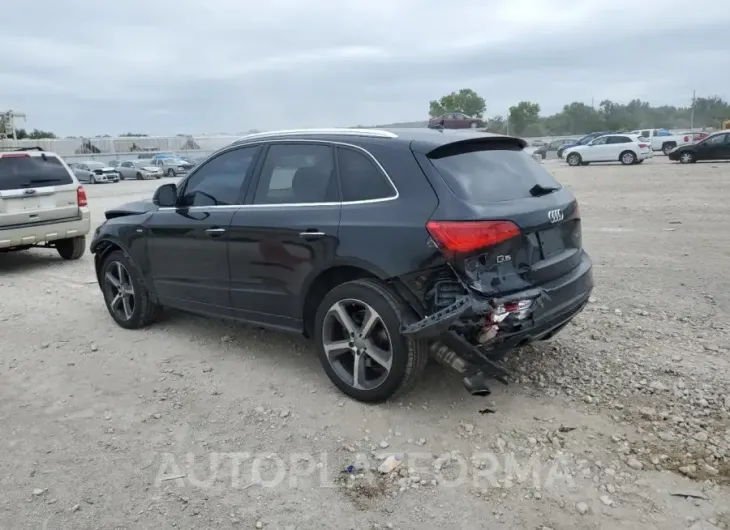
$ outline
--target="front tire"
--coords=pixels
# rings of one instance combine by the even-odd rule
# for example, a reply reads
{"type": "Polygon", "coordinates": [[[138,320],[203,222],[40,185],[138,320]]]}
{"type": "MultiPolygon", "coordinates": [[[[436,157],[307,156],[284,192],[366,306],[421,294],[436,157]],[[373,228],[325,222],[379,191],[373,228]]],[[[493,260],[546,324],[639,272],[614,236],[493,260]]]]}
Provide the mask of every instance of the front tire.
{"type": "Polygon", "coordinates": [[[346,395],[363,402],[381,402],[411,389],[421,377],[428,359],[428,344],[424,341],[412,341],[401,335],[400,329],[409,308],[402,302],[384,285],[377,280],[363,279],[344,283],[331,290],[323,299],[315,316],[314,337],[321,363],[330,380],[346,395]]]}
{"type": "Polygon", "coordinates": [[[120,326],[126,329],[139,329],[147,326],[157,320],[161,309],[159,305],[152,302],[143,281],[140,271],[127,254],[120,250],[115,250],[105,258],[100,269],[99,282],[103,293],[106,306],[113,320],[120,326]]]}
{"type": "Polygon", "coordinates": [[[91,176],[90,179],[90,184],[96,184],[97,182],[94,176],[91,176]]]}
{"type": "Polygon", "coordinates": [[[619,158],[620,162],[624,165],[632,165],[636,163],[637,159],[636,154],[631,151],[626,151],[622,153],[621,154],[619,158]]]}
{"type": "Polygon", "coordinates": [[[582,161],[582,160],[581,156],[577,153],[572,153],[568,155],[566,159],[567,163],[571,166],[576,166],[581,165],[582,161]]]}
{"type": "Polygon", "coordinates": [[[679,159],[681,163],[686,164],[694,163],[696,161],[695,158],[694,154],[690,152],[685,152],[680,155],[679,159]]]}
{"type": "Polygon", "coordinates": [[[168,169],[167,174],[168,177],[175,177],[176,175],[175,171],[172,169],[168,169]]]}
{"type": "Polygon", "coordinates": [[[663,145],[662,150],[664,154],[665,155],[669,155],[669,152],[676,147],[676,143],[667,143],[663,145]]]}
{"type": "Polygon", "coordinates": [[[86,248],[86,240],[84,236],[66,239],[62,239],[56,242],[55,247],[60,257],[66,260],[78,260],[84,255],[86,248]]]}
{"type": "Polygon", "coordinates": [[[144,178],[141,172],[138,172],[136,175],[137,180],[143,180],[144,178]]]}

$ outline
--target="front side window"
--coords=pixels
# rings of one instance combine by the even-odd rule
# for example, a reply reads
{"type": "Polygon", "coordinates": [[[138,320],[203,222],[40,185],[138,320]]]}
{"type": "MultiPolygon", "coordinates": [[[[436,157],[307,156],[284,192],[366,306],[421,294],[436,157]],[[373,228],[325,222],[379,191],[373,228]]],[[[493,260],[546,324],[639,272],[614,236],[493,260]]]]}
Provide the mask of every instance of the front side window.
{"type": "Polygon", "coordinates": [[[181,206],[186,207],[215,206],[240,204],[242,188],[250,171],[259,146],[250,146],[225,152],[204,164],[186,181],[181,199],[181,206]]]}
{"type": "Polygon", "coordinates": [[[372,159],[364,153],[350,148],[338,147],[337,152],[342,198],[343,202],[383,199],[395,196],[395,191],[380,168],[376,165],[372,159]]]}
{"type": "Polygon", "coordinates": [[[720,145],[724,143],[727,135],[725,134],[719,134],[706,139],[706,143],[710,145],[720,145]]]}
{"type": "Polygon", "coordinates": [[[271,144],[266,155],[254,199],[254,204],[296,204],[338,202],[337,182],[335,176],[333,150],[331,146],[320,144],[295,144],[271,144]]]}
{"type": "Polygon", "coordinates": [[[593,141],[592,145],[603,145],[607,143],[608,137],[599,137],[593,141]]]}

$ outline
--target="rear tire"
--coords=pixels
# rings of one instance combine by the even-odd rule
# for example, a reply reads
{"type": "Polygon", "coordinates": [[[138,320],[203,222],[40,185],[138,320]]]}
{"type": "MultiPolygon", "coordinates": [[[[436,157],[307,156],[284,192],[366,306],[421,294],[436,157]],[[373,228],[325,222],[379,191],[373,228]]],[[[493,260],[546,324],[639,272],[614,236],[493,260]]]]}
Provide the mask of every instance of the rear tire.
{"type": "Polygon", "coordinates": [[[168,177],[175,177],[176,175],[175,171],[172,169],[168,169],[167,174],[168,177]]]}
{"type": "MultiPolygon", "coordinates": [[[[401,335],[400,330],[405,316],[410,309],[379,281],[370,279],[361,279],[341,284],[331,290],[322,300],[315,316],[314,338],[321,363],[330,380],[345,394],[359,401],[366,402],[381,402],[412,389],[421,377],[429,358],[427,342],[410,340],[401,335]],[[357,388],[351,383],[343,378],[330,361],[325,351],[325,340],[330,341],[331,337],[326,337],[331,316],[331,310],[338,302],[354,302],[370,307],[379,317],[386,337],[389,341],[390,367],[382,381],[373,388],[357,388]]],[[[360,329],[361,325],[353,318],[354,324],[360,329]]],[[[342,356],[347,358],[347,352],[342,356]]]]}
{"type": "Polygon", "coordinates": [[[94,176],[91,176],[90,179],[90,184],[96,184],[97,182],[94,176]]]}
{"type": "Polygon", "coordinates": [[[582,160],[581,156],[577,153],[572,153],[567,156],[566,160],[569,165],[574,167],[582,164],[582,160]]]}
{"type": "Polygon", "coordinates": [[[84,236],[66,239],[62,239],[56,242],[55,247],[59,255],[65,260],[75,260],[79,259],[84,255],[86,248],[86,240],[84,236]]]}
{"type": "Polygon", "coordinates": [[[136,175],[137,180],[143,180],[143,176],[139,171],[136,175]]]}
{"type": "Polygon", "coordinates": [[[690,152],[685,152],[680,155],[679,159],[681,163],[686,164],[694,163],[696,160],[694,154],[690,152]]]}
{"type": "Polygon", "coordinates": [[[631,165],[636,163],[637,157],[635,153],[631,151],[625,151],[620,154],[619,161],[624,165],[631,165]]]}
{"type": "Polygon", "coordinates": [[[109,314],[118,325],[126,329],[138,329],[146,327],[158,319],[161,312],[162,307],[151,300],[142,278],[140,271],[128,255],[120,250],[114,250],[104,260],[100,269],[99,282],[109,314]],[[112,304],[115,294],[111,285],[106,279],[108,273],[114,274],[117,269],[117,263],[121,264],[128,278],[128,284],[133,290],[133,307],[130,318],[123,318],[113,309],[112,304]]]}

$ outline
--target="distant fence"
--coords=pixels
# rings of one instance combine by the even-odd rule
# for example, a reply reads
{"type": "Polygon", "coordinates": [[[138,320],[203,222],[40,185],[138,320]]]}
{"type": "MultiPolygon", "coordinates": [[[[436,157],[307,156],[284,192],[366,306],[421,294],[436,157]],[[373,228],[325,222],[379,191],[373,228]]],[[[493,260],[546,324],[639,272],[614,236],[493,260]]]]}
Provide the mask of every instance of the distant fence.
{"type": "Polygon", "coordinates": [[[54,152],[67,159],[84,158],[104,159],[125,158],[136,158],[140,153],[149,152],[158,152],[165,153],[170,152],[203,154],[212,152],[228,145],[241,136],[175,136],[173,137],[120,137],[86,138],[47,139],[33,140],[28,139],[18,140],[0,140],[0,150],[8,150],[27,147],[39,146],[45,150],[54,152]]]}

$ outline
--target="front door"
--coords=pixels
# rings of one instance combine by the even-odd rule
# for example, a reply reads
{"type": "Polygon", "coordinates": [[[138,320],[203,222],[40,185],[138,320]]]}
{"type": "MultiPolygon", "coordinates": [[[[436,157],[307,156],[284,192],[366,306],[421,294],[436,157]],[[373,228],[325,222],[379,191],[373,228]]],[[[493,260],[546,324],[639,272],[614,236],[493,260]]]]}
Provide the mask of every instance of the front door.
{"type": "Polygon", "coordinates": [[[608,145],[607,144],[608,137],[604,136],[595,139],[583,150],[586,154],[583,161],[592,162],[601,162],[611,160],[611,152],[612,146],[608,145]]]}
{"type": "Polygon", "coordinates": [[[260,171],[256,189],[252,187],[245,205],[235,212],[231,225],[230,245],[231,297],[234,315],[244,320],[292,330],[302,330],[302,301],[308,280],[331,265],[335,255],[341,207],[334,165],[333,147],[325,143],[270,142],[260,171]]]}
{"type": "Polygon", "coordinates": [[[728,134],[716,134],[709,137],[697,146],[697,158],[700,160],[715,160],[724,159],[726,155],[726,150],[725,145],[728,134]]]}
{"type": "Polygon", "coordinates": [[[148,224],[148,253],[154,288],[162,304],[204,314],[219,316],[231,316],[230,305],[230,276],[228,256],[229,229],[236,210],[241,206],[249,176],[259,147],[246,147],[227,150],[198,167],[180,186],[178,197],[178,206],[174,208],[162,208],[154,214],[148,224]]]}

